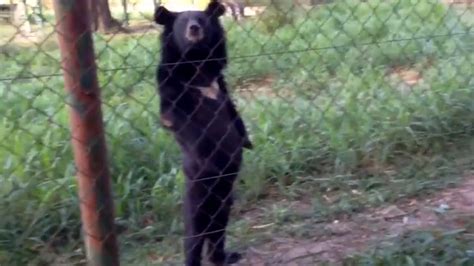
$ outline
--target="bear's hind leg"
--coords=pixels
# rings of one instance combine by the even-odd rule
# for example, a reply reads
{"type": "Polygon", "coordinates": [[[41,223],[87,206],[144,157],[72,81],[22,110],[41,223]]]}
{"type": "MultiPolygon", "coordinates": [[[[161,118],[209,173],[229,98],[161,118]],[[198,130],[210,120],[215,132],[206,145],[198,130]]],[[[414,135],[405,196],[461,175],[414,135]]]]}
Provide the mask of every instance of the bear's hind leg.
{"type": "Polygon", "coordinates": [[[214,202],[216,208],[210,220],[209,232],[206,236],[208,243],[208,252],[209,260],[216,265],[224,265],[237,263],[241,259],[242,255],[236,252],[226,252],[225,246],[226,236],[226,228],[228,224],[231,208],[233,203],[232,194],[231,196],[232,190],[233,177],[224,177],[215,188],[213,195],[209,201],[214,202]]]}
{"type": "Polygon", "coordinates": [[[184,241],[185,261],[185,266],[201,266],[202,253],[206,232],[210,222],[209,215],[203,213],[200,206],[202,197],[203,190],[200,186],[199,182],[194,182],[190,181],[187,185],[188,190],[185,194],[184,207],[184,211],[185,237],[184,241]]]}
{"type": "Polygon", "coordinates": [[[204,237],[200,236],[187,235],[184,241],[185,257],[185,265],[188,266],[201,266],[201,255],[203,248],[204,241],[204,237]]]}
{"type": "MultiPolygon", "coordinates": [[[[207,234],[208,246],[208,252],[209,260],[216,265],[223,265],[234,264],[238,262],[242,257],[241,253],[234,252],[230,252],[226,251],[225,246],[226,236],[226,226],[221,224],[213,223],[211,229],[211,233],[207,234]]],[[[222,212],[221,220],[225,219],[224,216],[229,216],[223,213],[222,212]]]]}

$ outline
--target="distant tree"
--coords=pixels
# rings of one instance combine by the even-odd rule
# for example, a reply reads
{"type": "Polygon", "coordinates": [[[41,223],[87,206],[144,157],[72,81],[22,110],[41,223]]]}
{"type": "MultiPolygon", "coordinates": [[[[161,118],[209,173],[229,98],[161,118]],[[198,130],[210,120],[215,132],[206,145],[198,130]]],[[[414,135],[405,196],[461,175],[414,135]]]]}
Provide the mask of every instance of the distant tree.
{"type": "Polygon", "coordinates": [[[97,31],[104,33],[120,30],[122,29],[121,23],[119,21],[112,17],[108,0],[88,0],[89,10],[90,10],[91,22],[92,30],[97,31]]]}

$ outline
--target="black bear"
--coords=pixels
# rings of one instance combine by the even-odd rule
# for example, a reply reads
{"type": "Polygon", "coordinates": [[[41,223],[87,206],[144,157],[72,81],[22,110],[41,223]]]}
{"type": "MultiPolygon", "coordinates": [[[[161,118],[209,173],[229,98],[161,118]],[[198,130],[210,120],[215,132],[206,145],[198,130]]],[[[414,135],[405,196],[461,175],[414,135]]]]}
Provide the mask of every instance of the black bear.
{"type": "Polygon", "coordinates": [[[160,100],[160,115],[162,124],[173,134],[183,153],[183,168],[186,175],[184,205],[185,236],[184,240],[185,264],[189,266],[201,265],[201,255],[205,242],[207,242],[209,260],[217,265],[238,263],[242,255],[238,253],[225,251],[225,232],[233,202],[232,195],[233,185],[241,167],[244,147],[252,150],[253,146],[249,139],[246,128],[229,95],[224,77],[222,73],[227,64],[227,57],[225,33],[219,19],[225,12],[225,7],[215,0],[211,0],[205,11],[172,12],[161,6],[155,10],[154,19],[156,23],[163,26],[161,37],[161,59],[156,75],[160,100]]]}

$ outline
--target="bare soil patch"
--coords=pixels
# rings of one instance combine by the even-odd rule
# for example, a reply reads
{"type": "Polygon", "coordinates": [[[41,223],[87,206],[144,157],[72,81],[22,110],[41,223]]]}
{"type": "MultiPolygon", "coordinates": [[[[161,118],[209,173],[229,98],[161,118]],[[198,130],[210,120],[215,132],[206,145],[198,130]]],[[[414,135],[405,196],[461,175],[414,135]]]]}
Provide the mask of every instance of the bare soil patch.
{"type": "MultiPolygon", "coordinates": [[[[337,265],[342,259],[380,243],[388,241],[392,238],[410,230],[414,230],[434,228],[442,228],[451,229],[461,227],[474,217],[474,172],[466,174],[466,181],[454,188],[450,188],[425,198],[404,199],[395,204],[374,209],[355,215],[345,220],[336,220],[330,223],[309,225],[313,232],[310,237],[300,238],[281,238],[276,235],[272,236],[272,240],[260,246],[248,248],[244,259],[239,265],[265,266],[270,265],[313,265],[324,262],[329,262],[337,265]]],[[[295,204],[295,208],[304,211],[312,207],[304,202],[300,204],[295,204]]],[[[249,212],[246,218],[253,219],[258,218],[257,212],[249,212]]],[[[258,228],[272,225],[254,225],[258,228]]]]}

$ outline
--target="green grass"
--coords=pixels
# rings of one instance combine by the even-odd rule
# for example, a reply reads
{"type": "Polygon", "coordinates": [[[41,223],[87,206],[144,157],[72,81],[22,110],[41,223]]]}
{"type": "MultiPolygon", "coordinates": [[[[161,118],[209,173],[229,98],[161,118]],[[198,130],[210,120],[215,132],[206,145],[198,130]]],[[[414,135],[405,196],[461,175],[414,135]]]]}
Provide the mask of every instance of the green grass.
{"type": "MultiPolygon", "coordinates": [[[[473,147],[474,141],[463,143],[471,148],[452,147],[444,151],[444,155],[432,156],[412,156],[413,162],[401,162],[392,170],[384,169],[380,172],[364,173],[357,173],[342,175],[329,174],[325,176],[302,176],[297,178],[283,188],[278,189],[278,183],[272,182],[266,185],[265,192],[269,194],[263,198],[246,201],[250,198],[248,192],[259,183],[252,183],[247,187],[241,187],[237,194],[241,202],[236,207],[228,237],[230,248],[245,251],[250,247],[266,251],[268,246],[279,245],[275,238],[306,241],[329,236],[324,226],[340,219],[344,220],[368,208],[395,203],[402,198],[429,197],[437,194],[442,188],[455,186],[462,178],[463,172],[474,165],[473,147]],[[258,225],[271,225],[266,228],[254,229],[258,225]],[[253,210],[253,214],[247,214],[247,209],[253,210]],[[329,205],[327,197],[332,198],[329,205]]],[[[183,251],[180,240],[181,234],[168,235],[161,241],[156,241],[156,235],[148,235],[155,225],[143,229],[138,234],[140,242],[122,241],[122,260],[125,265],[155,265],[161,259],[173,265],[181,264],[183,251]]],[[[370,257],[372,250],[347,259],[347,261],[362,261],[362,256],[370,257]]],[[[384,243],[390,244],[395,239],[387,239],[384,243]]],[[[260,182],[260,180],[249,180],[249,182],[260,182]]],[[[467,258],[460,248],[461,255],[467,258]]],[[[377,252],[383,252],[382,248],[377,252]]]]}
{"type": "MultiPolygon", "coordinates": [[[[277,186],[281,195],[290,199],[296,194],[314,193],[315,216],[324,218],[334,214],[351,212],[441,186],[460,173],[452,162],[458,159],[445,152],[455,147],[471,154],[474,127],[473,31],[454,12],[433,1],[412,4],[408,1],[382,3],[347,1],[308,11],[295,10],[289,19],[292,24],[275,27],[265,26],[275,23],[270,15],[262,21],[249,20],[240,25],[227,22],[231,64],[227,72],[230,85],[236,88],[249,82],[270,77],[269,87],[282,97],[262,93],[249,99],[234,89],[234,95],[251,132],[256,149],[247,153],[238,193],[242,206],[250,206],[267,194],[269,187],[277,186]],[[413,86],[409,93],[402,91],[401,80],[389,78],[388,72],[397,65],[422,72],[423,81],[413,86]],[[334,207],[317,204],[320,192],[306,189],[316,176],[329,179],[320,188],[334,190],[341,200],[334,207]],[[354,186],[364,195],[359,200],[346,192],[354,186]]],[[[69,139],[68,119],[57,50],[52,38],[39,46],[25,47],[5,45],[0,48],[0,92],[2,96],[0,130],[0,251],[0,264],[20,265],[29,260],[50,260],[43,254],[64,253],[81,245],[79,234],[80,227],[74,170],[69,139]]],[[[129,228],[120,238],[128,255],[132,247],[147,244],[165,246],[172,255],[178,251],[181,232],[180,202],[183,182],[179,152],[171,136],[157,125],[158,101],[155,93],[154,70],[158,57],[159,46],[156,32],[128,36],[95,36],[112,177],[117,220],[129,228]]]]}

